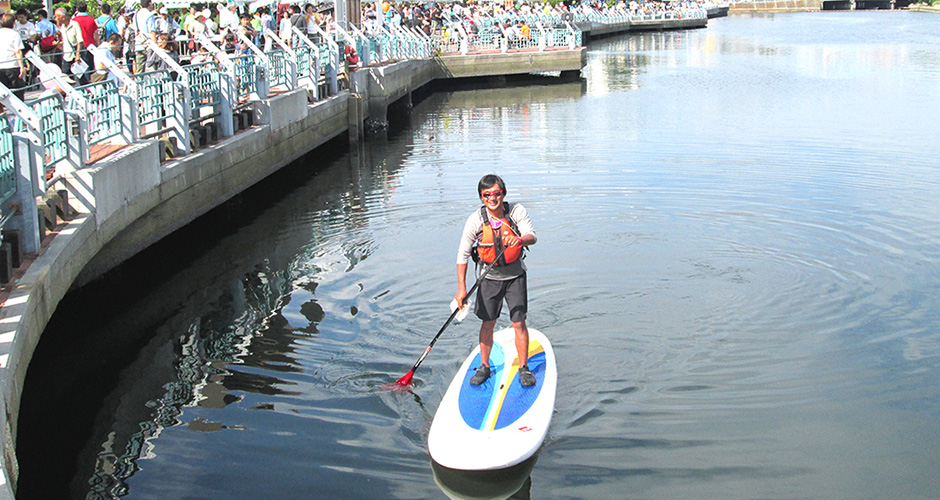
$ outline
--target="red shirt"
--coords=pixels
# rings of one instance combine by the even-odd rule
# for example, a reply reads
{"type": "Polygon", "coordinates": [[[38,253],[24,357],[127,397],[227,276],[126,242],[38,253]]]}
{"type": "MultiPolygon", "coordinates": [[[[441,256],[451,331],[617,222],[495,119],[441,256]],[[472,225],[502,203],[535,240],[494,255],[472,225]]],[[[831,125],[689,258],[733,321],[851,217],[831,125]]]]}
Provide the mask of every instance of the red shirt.
{"type": "Polygon", "coordinates": [[[78,24],[81,30],[84,49],[95,45],[94,34],[97,28],[97,23],[93,18],[85,13],[77,13],[71,19],[78,24]]]}

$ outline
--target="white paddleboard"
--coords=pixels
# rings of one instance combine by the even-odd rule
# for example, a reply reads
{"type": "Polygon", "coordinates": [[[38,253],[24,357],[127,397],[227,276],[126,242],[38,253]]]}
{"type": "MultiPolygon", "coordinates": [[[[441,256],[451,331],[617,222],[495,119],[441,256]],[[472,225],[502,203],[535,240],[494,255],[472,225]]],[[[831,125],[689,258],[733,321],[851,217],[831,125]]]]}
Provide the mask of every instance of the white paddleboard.
{"type": "Polygon", "coordinates": [[[490,470],[506,468],[523,462],[537,451],[546,436],[553,412],[557,378],[556,364],[553,350],[547,338],[537,330],[529,327],[529,368],[536,377],[536,385],[524,388],[519,382],[514,330],[510,327],[494,333],[494,343],[490,355],[491,377],[480,386],[471,386],[468,381],[476,373],[474,368],[481,366],[479,345],[469,355],[452,381],[435,415],[429,432],[428,443],[430,455],[435,462],[449,468],[463,470],[490,470]]]}

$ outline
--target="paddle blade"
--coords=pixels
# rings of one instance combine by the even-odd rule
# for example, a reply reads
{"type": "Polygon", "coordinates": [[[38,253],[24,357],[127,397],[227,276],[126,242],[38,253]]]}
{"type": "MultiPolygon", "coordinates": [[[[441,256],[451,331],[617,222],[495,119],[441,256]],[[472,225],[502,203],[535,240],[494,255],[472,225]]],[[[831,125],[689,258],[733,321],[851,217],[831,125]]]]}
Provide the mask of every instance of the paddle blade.
{"type": "Polygon", "coordinates": [[[409,386],[412,382],[414,371],[412,370],[396,381],[396,384],[400,387],[409,386]]]}

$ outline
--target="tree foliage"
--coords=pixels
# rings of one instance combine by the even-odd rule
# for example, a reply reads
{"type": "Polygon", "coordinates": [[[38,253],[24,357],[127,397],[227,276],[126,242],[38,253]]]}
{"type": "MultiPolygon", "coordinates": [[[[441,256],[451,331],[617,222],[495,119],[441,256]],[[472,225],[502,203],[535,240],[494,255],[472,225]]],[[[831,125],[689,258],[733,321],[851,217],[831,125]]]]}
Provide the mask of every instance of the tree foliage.
{"type": "MultiPolygon", "coordinates": [[[[100,5],[107,2],[111,7],[112,16],[123,9],[124,5],[124,0],[84,0],[87,6],[89,15],[96,17],[100,15],[100,5]]],[[[44,8],[45,2],[42,0],[11,0],[11,8],[14,12],[19,9],[22,8],[28,11],[33,18],[36,11],[44,8]]],[[[60,7],[64,7],[71,13],[75,13],[75,6],[80,0],[70,0],[67,2],[58,2],[53,4],[53,9],[60,7]]],[[[51,10],[48,17],[52,18],[51,10]]]]}

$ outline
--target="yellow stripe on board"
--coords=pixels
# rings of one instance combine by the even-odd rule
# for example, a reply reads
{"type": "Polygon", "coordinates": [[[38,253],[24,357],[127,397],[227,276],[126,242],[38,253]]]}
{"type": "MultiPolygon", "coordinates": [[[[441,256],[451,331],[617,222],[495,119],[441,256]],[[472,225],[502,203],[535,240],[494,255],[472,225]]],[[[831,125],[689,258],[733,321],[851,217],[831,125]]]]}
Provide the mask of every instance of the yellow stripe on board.
{"type": "MultiPolygon", "coordinates": [[[[486,424],[483,428],[490,431],[494,430],[503,404],[511,383],[519,368],[518,356],[515,356],[512,364],[508,372],[508,376],[503,379],[502,387],[496,393],[494,402],[491,406],[491,410],[488,415],[486,424]]],[[[529,353],[528,357],[530,358],[544,351],[544,349],[538,341],[532,340],[529,344],[529,353]]]]}

